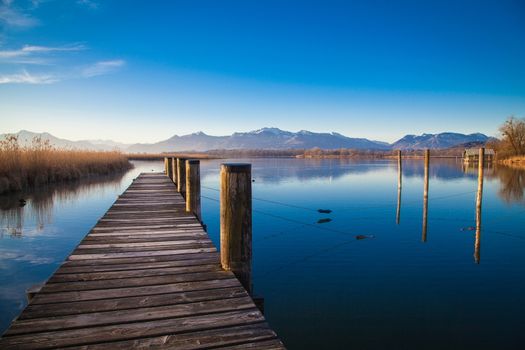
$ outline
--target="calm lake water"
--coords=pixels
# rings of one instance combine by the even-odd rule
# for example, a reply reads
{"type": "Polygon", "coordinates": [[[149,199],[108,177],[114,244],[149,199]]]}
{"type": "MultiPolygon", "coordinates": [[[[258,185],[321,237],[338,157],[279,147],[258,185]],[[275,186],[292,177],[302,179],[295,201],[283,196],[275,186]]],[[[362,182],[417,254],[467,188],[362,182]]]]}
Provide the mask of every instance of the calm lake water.
{"type": "MultiPolygon", "coordinates": [[[[478,250],[475,245],[477,169],[462,169],[462,162],[431,160],[426,241],[423,237],[423,161],[404,161],[399,221],[396,218],[398,193],[396,161],[372,161],[276,159],[242,160],[253,164],[253,273],[255,294],[265,298],[265,317],[290,349],[522,349],[525,341],[525,172],[504,168],[486,169],[483,196],[482,223],[478,250]],[[331,214],[319,214],[319,208],[332,210],[331,214]]],[[[25,194],[0,197],[0,334],[26,305],[25,290],[47,279],[138,173],[163,170],[162,162],[135,162],[135,168],[124,175],[81,182],[25,194]],[[27,198],[27,206],[20,208],[17,200],[27,198]]],[[[203,219],[214,242],[219,245],[218,174],[220,161],[201,161],[203,219]]]]}

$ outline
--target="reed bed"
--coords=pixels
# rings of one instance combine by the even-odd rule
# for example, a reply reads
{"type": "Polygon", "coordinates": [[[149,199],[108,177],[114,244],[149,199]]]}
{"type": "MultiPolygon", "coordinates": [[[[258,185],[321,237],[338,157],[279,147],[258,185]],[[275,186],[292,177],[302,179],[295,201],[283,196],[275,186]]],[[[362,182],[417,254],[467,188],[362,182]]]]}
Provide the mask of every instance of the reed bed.
{"type": "Polygon", "coordinates": [[[59,149],[52,146],[39,138],[35,138],[30,146],[21,147],[16,136],[9,136],[0,142],[0,194],[3,193],[22,190],[48,184],[75,180],[85,177],[110,174],[128,169],[132,167],[126,156],[116,151],[89,151],[69,149],[59,149]]]}

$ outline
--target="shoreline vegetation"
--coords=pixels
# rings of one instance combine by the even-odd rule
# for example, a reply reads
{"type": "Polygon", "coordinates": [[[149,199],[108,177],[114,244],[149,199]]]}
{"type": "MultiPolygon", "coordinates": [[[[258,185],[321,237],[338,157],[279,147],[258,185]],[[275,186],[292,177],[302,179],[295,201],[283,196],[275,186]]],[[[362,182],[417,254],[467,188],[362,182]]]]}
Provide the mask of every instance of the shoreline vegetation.
{"type": "Polygon", "coordinates": [[[0,141],[0,194],[25,190],[45,185],[62,182],[66,182],[95,176],[112,174],[130,169],[132,165],[124,154],[117,151],[92,151],[61,149],[51,146],[48,141],[44,141],[39,138],[35,138],[30,146],[24,147],[20,146],[16,137],[10,136],[0,141]]]}

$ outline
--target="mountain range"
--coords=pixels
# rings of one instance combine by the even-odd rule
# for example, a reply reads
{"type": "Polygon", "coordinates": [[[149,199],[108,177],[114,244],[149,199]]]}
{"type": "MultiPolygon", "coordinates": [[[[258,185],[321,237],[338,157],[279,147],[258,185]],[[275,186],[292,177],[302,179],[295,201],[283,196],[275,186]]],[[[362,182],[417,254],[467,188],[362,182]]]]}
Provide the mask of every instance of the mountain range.
{"type": "Polygon", "coordinates": [[[474,142],[479,143],[486,143],[490,138],[482,133],[466,134],[447,132],[436,134],[408,135],[391,144],[384,142],[371,140],[364,138],[351,138],[335,132],[329,133],[317,133],[304,130],[297,132],[284,131],[277,128],[263,128],[248,132],[236,132],[229,136],[213,136],[200,132],[180,136],[176,135],[166,140],[154,143],[147,143],[128,144],[120,143],[109,140],[88,140],[74,141],[58,138],[48,133],[35,133],[23,130],[15,134],[0,134],[0,140],[9,135],[18,135],[19,144],[23,146],[30,145],[34,137],[39,137],[44,140],[49,140],[50,144],[60,148],[68,148],[98,150],[112,150],[117,149],[125,152],[136,153],[154,153],[176,151],[203,151],[223,149],[308,149],[316,147],[323,149],[336,149],[340,148],[378,150],[402,149],[402,150],[427,148],[434,149],[444,149],[474,142]]]}

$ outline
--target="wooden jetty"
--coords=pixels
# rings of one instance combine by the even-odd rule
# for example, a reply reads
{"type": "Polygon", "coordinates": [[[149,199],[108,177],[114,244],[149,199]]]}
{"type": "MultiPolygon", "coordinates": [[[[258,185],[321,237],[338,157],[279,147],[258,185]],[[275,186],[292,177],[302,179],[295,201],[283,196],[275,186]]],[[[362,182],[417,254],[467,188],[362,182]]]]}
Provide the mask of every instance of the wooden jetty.
{"type": "Polygon", "coordinates": [[[195,214],[186,211],[186,201],[171,179],[175,177],[167,163],[168,176],[162,173],[142,173],[117,200],[80,243],[67,259],[40,289],[31,296],[29,304],[0,339],[0,349],[49,349],[53,348],[90,349],[128,349],[138,348],[173,349],[284,349],[282,342],[268,325],[249,294],[233,273],[222,268],[220,256],[195,214]]]}

